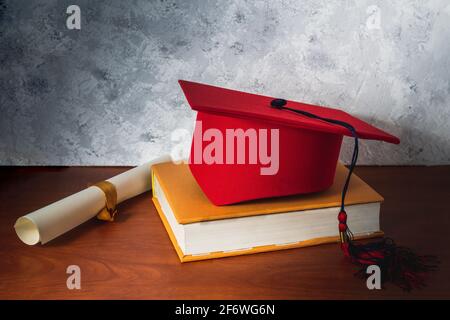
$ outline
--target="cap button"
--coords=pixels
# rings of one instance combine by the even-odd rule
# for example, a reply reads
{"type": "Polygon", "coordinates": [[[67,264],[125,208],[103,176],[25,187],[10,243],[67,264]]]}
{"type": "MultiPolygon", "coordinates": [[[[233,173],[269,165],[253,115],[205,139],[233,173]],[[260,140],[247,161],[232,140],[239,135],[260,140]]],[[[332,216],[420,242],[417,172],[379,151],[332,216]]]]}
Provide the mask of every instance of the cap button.
{"type": "Polygon", "coordinates": [[[287,101],[284,99],[274,99],[271,101],[271,105],[272,107],[280,109],[281,108],[287,104],[287,101]]]}

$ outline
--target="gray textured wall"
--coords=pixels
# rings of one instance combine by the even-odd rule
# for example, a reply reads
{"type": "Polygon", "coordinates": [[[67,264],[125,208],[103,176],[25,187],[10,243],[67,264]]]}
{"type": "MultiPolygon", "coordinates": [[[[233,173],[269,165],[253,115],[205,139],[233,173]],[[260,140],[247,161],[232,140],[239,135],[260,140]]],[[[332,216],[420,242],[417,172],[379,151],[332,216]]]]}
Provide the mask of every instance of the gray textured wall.
{"type": "MultiPolygon", "coordinates": [[[[399,147],[375,142],[364,142],[360,164],[437,164],[450,163],[450,8],[448,1],[287,1],[80,1],[1,0],[0,8],[0,164],[33,164],[128,165],[137,164],[170,150],[170,132],[177,128],[192,129],[194,114],[186,104],[176,80],[182,78],[313,103],[339,107],[399,136],[403,142],[399,147]],[[82,23],[80,31],[66,29],[66,9],[69,4],[78,4],[81,8],[82,23]]],[[[348,159],[350,145],[344,144],[343,159],[348,159]]]]}

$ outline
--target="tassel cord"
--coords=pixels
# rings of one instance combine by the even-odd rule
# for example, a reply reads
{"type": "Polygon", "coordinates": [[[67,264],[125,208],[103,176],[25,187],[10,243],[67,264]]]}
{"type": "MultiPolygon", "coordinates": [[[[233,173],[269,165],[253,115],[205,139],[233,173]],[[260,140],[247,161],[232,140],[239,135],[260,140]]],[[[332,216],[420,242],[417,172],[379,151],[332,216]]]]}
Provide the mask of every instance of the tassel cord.
{"type": "Polygon", "coordinates": [[[302,110],[299,110],[284,106],[277,106],[276,108],[280,109],[284,109],[310,118],[320,120],[329,123],[341,126],[350,131],[354,140],[354,145],[353,152],[348,174],[346,178],[345,183],[342,190],[341,196],[341,200],[340,211],[345,211],[345,199],[348,189],[352,174],[356,165],[358,157],[359,151],[359,142],[357,133],[355,128],[350,124],[346,122],[334,119],[327,118],[318,116],[312,113],[307,112],[302,110]]]}
{"type": "Polygon", "coordinates": [[[421,288],[425,287],[426,273],[437,270],[439,261],[435,256],[427,255],[417,255],[409,249],[405,247],[396,246],[395,242],[389,238],[383,238],[382,240],[365,244],[357,244],[353,243],[354,237],[347,224],[347,215],[345,211],[345,200],[352,174],[357,162],[359,150],[359,144],[358,135],[354,127],[348,123],[343,121],[322,117],[306,111],[295,109],[285,106],[287,102],[282,99],[276,99],[272,101],[271,106],[278,109],[282,109],[314,119],[337,125],[343,127],[349,131],[354,139],[354,145],[352,157],[347,176],[342,190],[341,199],[340,211],[338,216],[341,245],[344,255],[362,268],[355,274],[361,277],[367,277],[367,267],[371,265],[378,265],[382,274],[382,282],[390,281],[406,291],[410,291],[414,288],[421,288]]]}

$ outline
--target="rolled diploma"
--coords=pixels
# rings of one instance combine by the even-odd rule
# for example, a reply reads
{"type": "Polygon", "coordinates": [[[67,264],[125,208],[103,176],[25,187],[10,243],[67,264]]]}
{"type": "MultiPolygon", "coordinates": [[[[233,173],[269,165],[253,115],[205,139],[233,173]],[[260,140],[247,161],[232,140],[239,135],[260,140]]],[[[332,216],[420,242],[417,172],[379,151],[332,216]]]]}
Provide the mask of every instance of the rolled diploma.
{"type": "MultiPolygon", "coordinates": [[[[29,245],[33,245],[39,243],[44,244],[90,219],[96,216],[99,211],[105,206],[105,196],[102,190],[94,186],[88,188],[26,215],[18,218],[14,226],[16,232],[19,238],[25,243],[29,245]]],[[[169,155],[160,157],[122,173],[107,180],[116,186],[117,196],[117,204],[151,189],[151,165],[158,163],[170,161],[171,159],[169,155]]]]}

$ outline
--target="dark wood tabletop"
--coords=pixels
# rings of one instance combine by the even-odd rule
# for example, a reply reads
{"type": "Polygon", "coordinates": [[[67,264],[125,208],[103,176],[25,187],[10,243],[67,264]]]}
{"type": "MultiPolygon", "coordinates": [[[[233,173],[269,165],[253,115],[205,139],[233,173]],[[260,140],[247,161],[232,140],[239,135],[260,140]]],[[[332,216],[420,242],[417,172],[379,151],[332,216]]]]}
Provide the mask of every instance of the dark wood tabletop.
{"type": "Polygon", "coordinates": [[[106,223],[93,219],[45,245],[27,246],[18,239],[13,228],[15,220],[19,217],[78,191],[93,183],[110,177],[128,169],[123,167],[0,167],[0,299],[233,299],[319,299],[450,298],[450,166],[431,167],[358,167],[356,173],[385,197],[381,212],[381,226],[386,235],[395,239],[398,244],[408,246],[421,253],[438,255],[442,262],[439,271],[431,276],[427,288],[409,293],[389,284],[382,290],[368,290],[364,281],[354,277],[355,267],[344,259],[337,244],[287,250],[181,264],[151,201],[151,193],[147,192],[120,205],[117,222],[106,223]],[[81,269],[81,290],[69,290],[66,285],[68,265],[78,265],[81,269]]]}

